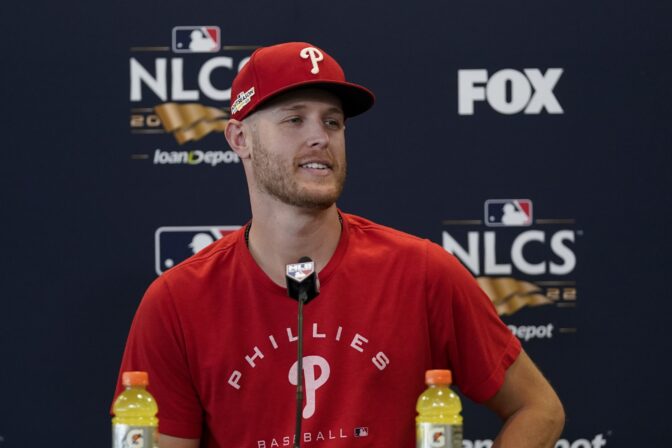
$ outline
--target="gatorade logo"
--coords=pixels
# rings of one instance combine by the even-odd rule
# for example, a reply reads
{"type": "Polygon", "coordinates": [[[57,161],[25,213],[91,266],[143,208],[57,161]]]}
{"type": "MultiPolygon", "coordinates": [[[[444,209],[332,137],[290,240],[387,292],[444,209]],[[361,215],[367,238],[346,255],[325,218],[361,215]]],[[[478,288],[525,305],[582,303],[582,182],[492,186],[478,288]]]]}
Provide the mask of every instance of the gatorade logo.
{"type": "Polygon", "coordinates": [[[128,432],[125,441],[124,448],[128,447],[129,448],[143,448],[144,444],[143,431],[140,429],[133,429],[128,432]]]}
{"type": "Polygon", "coordinates": [[[431,439],[430,446],[433,447],[446,447],[446,441],[444,429],[440,427],[438,428],[433,428],[429,431],[429,435],[431,439]]]}
{"type": "MultiPolygon", "coordinates": [[[[327,360],[319,356],[307,356],[303,358],[303,371],[306,399],[306,404],[303,410],[303,418],[308,419],[314,415],[316,408],[316,391],[328,381],[330,374],[330,367],[327,360]],[[319,368],[319,375],[316,373],[319,368]]],[[[298,367],[298,361],[292,365],[289,371],[288,378],[290,383],[295,386],[297,385],[298,367]]]]}

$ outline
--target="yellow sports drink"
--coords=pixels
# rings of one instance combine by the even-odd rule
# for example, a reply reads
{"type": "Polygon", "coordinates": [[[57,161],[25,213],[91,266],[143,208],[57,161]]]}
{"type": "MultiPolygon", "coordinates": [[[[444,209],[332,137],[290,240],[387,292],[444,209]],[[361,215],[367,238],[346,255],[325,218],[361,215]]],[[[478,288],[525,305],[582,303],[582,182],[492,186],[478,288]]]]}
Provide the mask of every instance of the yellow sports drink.
{"type": "Polygon", "coordinates": [[[116,399],[113,406],[114,416],[112,420],[113,438],[112,448],[153,448],[158,447],[158,420],[156,416],[158,409],[155,399],[147,390],[148,376],[146,372],[122,372],[122,383],[125,389],[116,399]]]}
{"type": "Polygon", "coordinates": [[[449,448],[462,448],[462,424],[463,420],[461,415],[462,407],[460,399],[450,388],[452,377],[450,370],[427,370],[425,376],[425,381],[428,387],[419,397],[416,408],[418,415],[416,419],[416,448],[434,448],[438,447],[449,448]]]}

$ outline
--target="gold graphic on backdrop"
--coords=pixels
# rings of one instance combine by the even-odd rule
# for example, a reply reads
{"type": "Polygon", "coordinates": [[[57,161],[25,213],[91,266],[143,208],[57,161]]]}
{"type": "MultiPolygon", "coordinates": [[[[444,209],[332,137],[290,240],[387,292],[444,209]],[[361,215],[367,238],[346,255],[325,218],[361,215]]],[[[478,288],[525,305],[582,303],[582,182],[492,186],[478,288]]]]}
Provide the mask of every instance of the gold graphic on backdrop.
{"type": "Polygon", "coordinates": [[[507,277],[498,278],[494,277],[477,277],[477,281],[479,285],[492,301],[499,315],[512,315],[525,306],[533,307],[551,304],[554,302],[544,295],[541,288],[532,283],[507,277]]]}
{"type": "Polygon", "coordinates": [[[173,133],[179,144],[183,144],[189,141],[198,141],[207,135],[212,132],[224,132],[228,118],[228,114],[222,110],[213,107],[209,107],[196,103],[181,104],[171,103],[164,103],[154,108],[162,123],[166,131],[173,133]]]}

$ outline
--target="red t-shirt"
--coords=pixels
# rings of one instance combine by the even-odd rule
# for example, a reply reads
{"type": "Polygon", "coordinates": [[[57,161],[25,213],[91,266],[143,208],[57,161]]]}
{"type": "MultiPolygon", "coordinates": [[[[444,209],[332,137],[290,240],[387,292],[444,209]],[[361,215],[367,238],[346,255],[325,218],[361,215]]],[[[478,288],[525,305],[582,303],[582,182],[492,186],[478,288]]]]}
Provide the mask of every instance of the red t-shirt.
{"type": "MultiPolygon", "coordinates": [[[[437,244],[343,213],[343,232],[334,256],[319,274],[321,294],[304,307],[304,351],[305,401],[302,440],[309,446],[338,447],[413,447],[415,442],[415,403],[424,388],[424,373],[426,369],[449,368],[461,393],[479,402],[492,397],[503,383],[505,371],[521,351],[519,341],[500,320],[487,296],[460,263],[437,244]]],[[[285,289],[272,282],[251,258],[242,229],[218,241],[162,275],[149,288],[134,318],[120,370],[148,370],[151,390],[159,406],[159,432],[177,437],[202,439],[202,446],[263,448],[291,446],[295,423],[297,302],[288,297],[285,289]]]]}

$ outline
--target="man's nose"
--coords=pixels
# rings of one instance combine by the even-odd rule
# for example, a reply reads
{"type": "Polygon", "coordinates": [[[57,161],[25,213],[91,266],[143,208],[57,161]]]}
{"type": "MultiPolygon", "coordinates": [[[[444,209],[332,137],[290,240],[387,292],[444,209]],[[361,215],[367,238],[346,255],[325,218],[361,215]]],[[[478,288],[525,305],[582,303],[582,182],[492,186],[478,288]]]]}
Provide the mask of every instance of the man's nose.
{"type": "Polygon", "coordinates": [[[328,147],[330,137],[325,125],[322,119],[311,119],[308,123],[308,132],[307,143],[309,147],[319,149],[328,147]]]}

